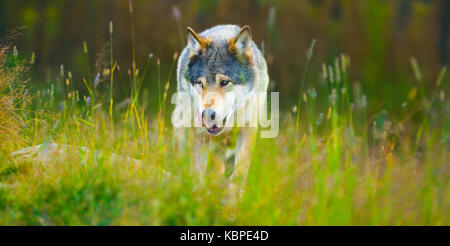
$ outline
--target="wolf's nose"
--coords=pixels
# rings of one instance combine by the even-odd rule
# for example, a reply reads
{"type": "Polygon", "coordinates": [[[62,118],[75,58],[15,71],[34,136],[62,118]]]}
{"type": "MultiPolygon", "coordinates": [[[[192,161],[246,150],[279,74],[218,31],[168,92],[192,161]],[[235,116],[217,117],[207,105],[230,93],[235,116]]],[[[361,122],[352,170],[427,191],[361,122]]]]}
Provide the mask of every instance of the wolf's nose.
{"type": "Polygon", "coordinates": [[[202,111],[202,116],[203,120],[209,121],[210,120],[214,121],[216,117],[216,113],[213,109],[209,108],[202,111]]]}

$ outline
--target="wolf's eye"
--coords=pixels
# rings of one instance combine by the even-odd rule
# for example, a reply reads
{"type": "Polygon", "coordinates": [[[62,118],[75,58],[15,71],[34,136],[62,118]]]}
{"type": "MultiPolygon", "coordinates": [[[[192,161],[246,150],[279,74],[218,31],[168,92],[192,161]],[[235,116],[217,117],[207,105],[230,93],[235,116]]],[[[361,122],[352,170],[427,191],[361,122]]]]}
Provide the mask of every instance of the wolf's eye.
{"type": "Polygon", "coordinates": [[[201,80],[199,80],[194,83],[194,84],[200,87],[201,88],[203,88],[203,82],[202,84],[201,80]]]}
{"type": "Polygon", "coordinates": [[[221,80],[220,82],[220,86],[223,87],[224,87],[230,84],[231,82],[228,80],[221,80]]]}

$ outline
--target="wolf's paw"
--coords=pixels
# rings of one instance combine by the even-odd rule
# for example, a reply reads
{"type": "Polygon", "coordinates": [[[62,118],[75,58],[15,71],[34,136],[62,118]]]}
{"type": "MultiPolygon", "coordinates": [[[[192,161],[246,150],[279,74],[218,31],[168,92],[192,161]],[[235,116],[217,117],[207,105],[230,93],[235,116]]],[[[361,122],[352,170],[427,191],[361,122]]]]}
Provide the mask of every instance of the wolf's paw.
{"type": "Polygon", "coordinates": [[[228,206],[234,207],[237,206],[242,199],[243,196],[245,192],[245,187],[239,185],[232,181],[229,181],[227,190],[226,195],[222,200],[222,204],[228,206]]]}

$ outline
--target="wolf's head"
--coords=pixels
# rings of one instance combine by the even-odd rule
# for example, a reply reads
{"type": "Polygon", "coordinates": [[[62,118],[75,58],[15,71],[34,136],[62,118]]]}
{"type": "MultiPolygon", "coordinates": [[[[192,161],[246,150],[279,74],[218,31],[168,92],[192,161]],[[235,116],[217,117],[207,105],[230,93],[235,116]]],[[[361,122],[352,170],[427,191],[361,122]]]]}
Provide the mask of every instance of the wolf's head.
{"type": "Polygon", "coordinates": [[[203,124],[209,134],[214,136],[220,134],[236,110],[236,97],[241,97],[254,88],[254,72],[252,64],[252,48],[251,31],[249,27],[245,26],[239,30],[236,26],[232,26],[238,29],[232,35],[222,34],[220,28],[217,30],[210,29],[209,33],[205,33],[198,34],[192,29],[188,27],[187,32],[188,47],[190,52],[188,65],[185,76],[194,89],[194,95],[198,100],[197,111],[202,114],[194,117],[201,117],[203,124]]]}

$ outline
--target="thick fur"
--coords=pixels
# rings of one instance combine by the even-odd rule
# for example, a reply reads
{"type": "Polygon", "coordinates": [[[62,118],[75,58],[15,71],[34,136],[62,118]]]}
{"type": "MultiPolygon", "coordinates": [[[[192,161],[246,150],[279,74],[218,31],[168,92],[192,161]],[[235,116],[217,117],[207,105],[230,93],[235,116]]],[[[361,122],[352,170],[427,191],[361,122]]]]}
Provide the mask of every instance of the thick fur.
{"type": "MultiPolygon", "coordinates": [[[[198,34],[188,27],[187,34],[188,44],[183,50],[178,61],[177,71],[178,91],[187,93],[193,101],[192,105],[177,104],[176,109],[186,112],[193,112],[193,119],[198,121],[202,111],[209,107],[215,110],[220,120],[218,124],[223,123],[223,128],[218,134],[230,134],[231,130],[227,123],[233,118],[228,116],[245,114],[245,127],[238,127],[238,138],[234,151],[226,157],[234,170],[230,176],[230,187],[233,191],[241,191],[244,186],[246,180],[250,162],[250,154],[254,144],[257,132],[256,121],[259,108],[265,106],[265,101],[269,79],[265,59],[255,43],[251,39],[251,33],[248,27],[241,28],[235,25],[217,25],[198,34]],[[203,96],[205,91],[218,92],[225,99],[219,103],[212,98],[212,102],[207,102],[203,96]],[[263,92],[264,100],[256,101],[250,99],[250,92],[263,92]],[[235,105],[232,94],[237,92],[246,103],[239,105],[235,105]],[[222,86],[223,77],[232,82],[223,89],[222,86]],[[183,107],[193,107],[188,109],[183,107]]],[[[184,128],[178,128],[178,144],[189,144],[194,161],[193,170],[202,179],[205,175],[209,140],[214,142],[215,136],[209,137],[206,127],[187,128],[191,132],[187,135],[184,128]],[[187,137],[192,141],[188,143],[184,141],[187,137]]]]}

